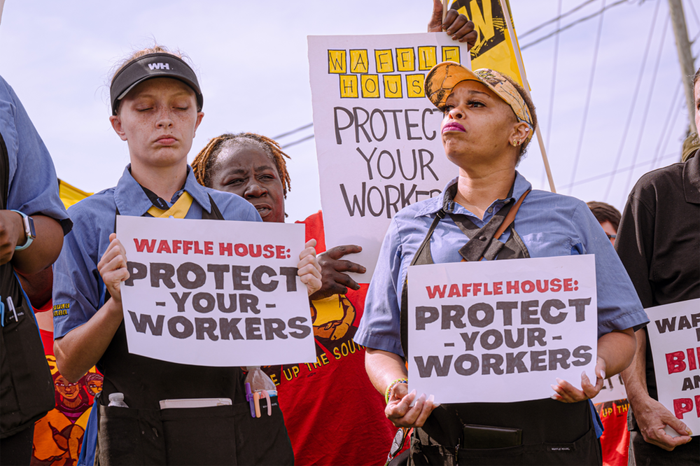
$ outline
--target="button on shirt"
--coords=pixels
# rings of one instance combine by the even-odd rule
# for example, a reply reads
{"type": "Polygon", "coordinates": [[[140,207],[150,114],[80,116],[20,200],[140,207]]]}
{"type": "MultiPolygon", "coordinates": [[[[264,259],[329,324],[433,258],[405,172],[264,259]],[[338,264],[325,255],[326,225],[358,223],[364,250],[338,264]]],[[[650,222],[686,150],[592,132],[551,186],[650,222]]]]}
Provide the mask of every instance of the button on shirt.
{"type": "Polygon", "coordinates": [[[9,192],[6,204],[7,209],[18,210],[28,215],[40,214],[60,221],[64,234],[70,231],[72,224],[60,199],[58,183],[54,166],[49,153],[18,97],[6,81],[0,76],[0,133],[7,148],[9,167],[9,192]]]}
{"type": "MultiPolygon", "coordinates": [[[[648,320],[629,278],[609,240],[586,204],[575,198],[534,189],[524,200],[514,222],[514,227],[533,258],[595,253],[598,309],[598,337],[611,331],[636,327],[645,324],[648,320]]],[[[385,237],[367,296],[364,315],[354,339],[358,344],[403,356],[400,338],[400,298],[408,267],[422,242],[436,214],[444,204],[444,193],[437,197],[408,206],[394,217],[385,237]]],[[[447,215],[439,222],[430,242],[432,256],[435,263],[461,262],[459,250],[469,239],[447,215]]],[[[517,172],[511,199],[494,200],[482,220],[457,203],[448,201],[445,205],[448,212],[467,215],[477,227],[482,228],[508,200],[512,202],[520,198],[532,185],[517,172]]],[[[510,234],[508,229],[499,240],[505,243],[510,234]]],[[[443,193],[458,180],[454,179],[444,188],[443,193]]]]}
{"type": "MultiPolygon", "coordinates": [[[[142,216],[154,205],[130,172],[128,165],[116,187],[99,192],[71,207],[69,211],[76,227],[65,238],[62,252],[54,265],[54,285],[53,292],[54,314],[54,338],[59,338],[88,321],[104,303],[105,288],[97,269],[97,264],[109,245],[109,235],[114,232],[116,208],[121,215],[142,216]]],[[[184,191],[192,195],[193,201],[185,219],[202,219],[202,209],[211,212],[210,195],[226,220],[253,221],[262,221],[255,208],[239,196],[202,187],[195,178],[190,167],[184,187],[174,195],[168,207],[177,201],[184,191]]]]}

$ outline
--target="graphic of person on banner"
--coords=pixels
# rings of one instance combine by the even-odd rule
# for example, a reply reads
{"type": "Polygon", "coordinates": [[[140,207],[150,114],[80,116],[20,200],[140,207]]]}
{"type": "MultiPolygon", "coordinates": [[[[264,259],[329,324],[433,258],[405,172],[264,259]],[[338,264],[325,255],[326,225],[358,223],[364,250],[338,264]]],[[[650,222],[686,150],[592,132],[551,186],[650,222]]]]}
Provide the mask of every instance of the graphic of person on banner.
{"type": "Polygon", "coordinates": [[[51,298],[53,278],[52,268],[50,267],[38,273],[29,275],[18,275],[21,285],[33,306],[44,348],[45,355],[52,377],[55,394],[55,403],[56,407],[35,423],[31,464],[36,466],[57,465],[76,465],[78,458],[93,399],[97,392],[91,392],[87,385],[88,378],[100,381],[100,390],[102,377],[94,368],[76,383],[71,383],[60,374],[56,366],[56,359],[53,352],[53,335],[52,302],[51,298]]]}
{"type": "MultiPolygon", "coordinates": [[[[617,252],[626,268],[644,307],[648,308],[700,298],[700,196],[700,149],[684,154],[684,161],[647,173],[640,178],[630,193],[624,210],[616,243],[617,252]]],[[[637,331],[637,350],[633,363],[623,374],[631,407],[628,426],[630,431],[630,464],[700,464],[700,441],[692,441],[693,432],[667,408],[658,402],[657,377],[664,377],[663,371],[654,369],[652,350],[648,341],[647,330],[637,331]],[[669,429],[674,429],[678,436],[670,436],[669,429]]],[[[700,127],[700,68],[694,76],[695,116],[696,127],[700,127]]]]}
{"type": "MultiPolygon", "coordinates": [[[[95,194],[69,208],[76,227],[68,237],[54,269],[54,310],[55,340],[54,348],[60,373],[70,382],[77,382],[96,363],[104,376],[104,385],[91,413],[81,457],[92,458],[99,443],[99,464],[165,464],[176,462],[183,464],[293,464],[293,453],[280,411],[275,406],[270,415],[252,419],[245,392],[243,371],[236,367],[218,367],[178,364],[135,355],[128,351],[121,298],[121,283],[129,277],[125,248],[115,236],[116,216],[199,219],[226,221],[262,221],[258,212],[240,197],[202,187],[195,179],[186,159],[202,117],[203,97],[196,74],[182,56],[158,45],[135,53],[122,63],[110,85],[111,124],[118,136],[128,144],[130,161],[116,187],[95,194]],[[160,409],[160,401],[193,398],[227,398],[232,404],[200,408],[160,409]],[[110,395],[121,393],[128,408],[110,405],[110,395]]],[[[320,271],[311,240],[299,257],[298,274],[310,295],[321,287],[320,271]]]]}
{"type": "MultiPolygon", "coordinates": [[[[574,198],[536,190],[515,170],[538,122],[529,95],[511,78],[491,69],[469,70],[452,61],[436,65],[425,78],[425,95],[445,114],[440,131],[446,156],[458,167],[458,175],[439,196],[410,206],[395,216],[385,238],[368,294],[365,313],[354,340],[366,348],[366,366],[372,384],[388,399],[385,414],[398,426],[414,426],[409,463],[432,464],[458,463],[464,455],[473,464],[601,464],[599,419],[589,400],[600,391],[604,379],[622,371],[633,358],[635,343],[633,329],[649,321],[611,244],[587,206],[574,198]],[[408,265],[470,261],[552,257],[594,253],[598,309],[597,380],[590,380],[582,373],[580,389],[559,378],[549,399],[509,403],[468,403],[435,406],[433,395],[408,392],[405,358],[411,354],[405,339],[407,304],[406,280],[408,265]]],[[[465,390],[479,390],[465,383],[465,390]]]]}

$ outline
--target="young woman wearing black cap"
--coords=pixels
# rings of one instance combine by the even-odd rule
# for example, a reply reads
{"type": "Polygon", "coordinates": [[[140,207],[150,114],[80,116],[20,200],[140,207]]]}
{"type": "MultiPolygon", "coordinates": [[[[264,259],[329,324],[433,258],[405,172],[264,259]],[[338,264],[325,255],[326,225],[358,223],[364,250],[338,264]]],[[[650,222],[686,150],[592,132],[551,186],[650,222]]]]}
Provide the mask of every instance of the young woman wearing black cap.
{"type": "MultiPolygon", "coordinates": [[[[128,59],[113,78],[110,91],[112,109],[111,124],[120,138],[128,143],[131,160],[117,186],[98,193],[70,209],[75,226],[68,238],[54,271],[55,351],[60,372],[69,380],[76,381],[96,363],[104,375],[104,389],[95,410],[99,417],[98,449],[100,464],[292,464],[293,455],[280,412],[276,410],[271,417],[251,418],[245,396],[241,369],[181,365],[133,355],[127,351],[119,284],[128,277],[124,249],[114,235],[115,215],[167,217],[181,212],[180,218],[261,221],[257,211],[240,197],[204,188],[197,183],[187,163],[187,155],[202,117],[203,98],[196,75],[182,58],[160,47],[139,52],[128,59]],[[206,408],[159,410],[159,400],[184,398],[231,398],[234,405],[206,408]],[[122,393],[129,409],[107,406],[109,394],[122,393]]],[[[320,288],[320,272],[311,241],[300,256],[299,275],[311,293],[320,288]]]]}
{"type": "MultiPolygon", "coordinates": [[[[366,367],[373,385],[387,397],[386,416],[398,426],[415,427],[408,464],[601,464],[602,460],[590,399],[601,390],[603,379],[623,370],[632,360],[635,343],[632,328],[648,321],[631,284],[607,237],[585,204],[573,198],[536,190],[515,170],[537,123],[533,105],[524,91],[509,78],[493,70],[483,69],[472,72],[455,63],[447,62],[435,66],[425,78],[425,94],[444,114],[441,133],[446,156],[456,165],[458,177],[451,181],[440,196],[409,206],[395,216],[385,238],[367,297],[364,316],[354,340],[366,347],[366,367]],[[552,399],[510,403],[474,403],[437,405],[432,395],[409,393],[404,358],[407,354],[406,338],[407,292],[406,278],[409,265],[572,255],[595,254],[598,304],[598,359],[595,369],[597,380],[592,382],[582,374],[581,390],[562,380],[553,386],[552,399]]],[[[465,382],[464,391],[476,389],[465,382]]]]}

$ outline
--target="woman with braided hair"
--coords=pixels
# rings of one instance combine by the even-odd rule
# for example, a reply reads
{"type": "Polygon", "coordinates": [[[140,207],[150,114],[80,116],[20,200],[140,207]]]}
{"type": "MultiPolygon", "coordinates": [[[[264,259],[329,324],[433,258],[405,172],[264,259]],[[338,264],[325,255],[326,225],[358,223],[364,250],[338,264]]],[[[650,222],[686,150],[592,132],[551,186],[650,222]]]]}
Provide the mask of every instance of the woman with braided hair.
{"type": "MultiPolygon", "coordinates": [[[[322,289],[312,296],[311,310],[318,357],[317,364],[304,364],[263,368],[278,385],[278,398],[298,464],[332,464],[336,465],[381,464],[385,461],[395,430],[382,413],[384,400],[372,387],[364,369],[364,350],[352,341],[362,312],[367,285],[359,285],[344,272],[364,273],[365,268],[348,260],[339,260],[343,255],[360,251],[360,247],[348,245],[332,248],[318,258],[323,270],[322,289]],[[314,392],[314,397],[305,396],[314,392]]],[[[292,186],[286,163],[289,158],[275,140],[253,133],[223,134],[213,138],[200,152],[192,163],[193,172],[198,181],[206,187],[238,194],[252,204],[265,222],[285,222],[285,196],[292,186]]],[[[319,253],[325,249],[321,211],[305,219],[307,240],[316,239],[319,253]]]]}
{"type": "MultiPolygon", "coordinates": [[[[64,312],[54,313],[55,342],[54,346],[59,372],[70,382],[76,382],[96,363],[104,376],[104,386],[88,425],[86,454],[94,453],[96,425],[99,463],[105,465],[162,464],[214,465],[259,464],[294,464],[293,454],[281,414],[273,405],[271,415],[257,419],[251,418],[244,387],[244,375],[239,367],[216,367],[180,364],[139,356],[128,351],[121,295],[121,283],[129,278],[126,251],[114,233],[116,215],[227,221],[261,221],[259,214],[239,197],[202,187],[195,179],[186,159],[202,117],[203,96],[196,74],[182,57],[159,47],[137,52],[128,58],[114,76],[110,85],[111,108],[110,123],[119,137],[128,144],[130,161],[116,187],[104,190],[73,206],[69,211],[75,226],[67,238],[54,270],[53,303],[64,312]],[[161,409],[160,400],[227,398],[232,404],[202,408],[161,409]],[[128,408],[108,405],[110,396],[120,393],[128,408]]],[[[297,273],[311,294],[320,288],[320,268],[315,258],[314,243],[310,241],[300,256],[297,273]]]]}

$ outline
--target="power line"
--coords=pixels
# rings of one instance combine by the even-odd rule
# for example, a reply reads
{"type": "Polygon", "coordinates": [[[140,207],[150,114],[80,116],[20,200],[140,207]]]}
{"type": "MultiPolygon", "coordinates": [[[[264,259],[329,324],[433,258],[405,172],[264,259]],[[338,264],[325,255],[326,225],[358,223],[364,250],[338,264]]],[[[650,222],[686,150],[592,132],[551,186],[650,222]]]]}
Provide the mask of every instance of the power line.
{"type": "MultiPolygon", "coordinates": [[[[648,38],[636,85],[628,116],[623,133],[620,146],[614,164],[613,173],[619,165],[619,164],[629,131],[635,107],[641,86],[642,79],[644,75],[644,71],[649,53],[653,36],[655,22],[658,15],[658,12],[661,1],[657,1],[655,11],[652,17],[652,21],[648,35],[648,38]]],[[[614,176],[610,178],[604,199],[608,198],[614,180],[614,176]]]]}
{"type": "Polygon", "coordinates": [[[314,135],[312,134],[301,139],[294,141],[283,146],[282,147],[283,149],[287,149],[288,148],[306,141],[314,138],[314,135]]]}
{"type": "MultiPolygon", "coordinates": [[[[593,63],[591,68],[591,72],[584,111],[579,139],[570,180],[570,184],[573,184],[575,178],[583,143],[583,141],[592,94],[598,55],[600,43],[602,35],[602,31],[604,20],[605,0],[603,0],[601,8],[600,17],[596,38],[593,57],[593,63]]],[[[569,190],[569,195],[571,192],[571,187],[569,190]]]]}
{"type": "MultiPolygon", "coordinates": [[[[674,112],[671,123],[669,127],[669,131],[667,133],[665,144],[664,146],[666,150],[671,140],[672,130],[674,127],[679,115],[683,113],[682,110],[674,112]]],[[[682,109],[685,105],[684,98],[685,100],[685,96],[681,92],[680,97],[678,104],[682,109]]],[[[678,158],[678,152],[675,157],[678,158]]],[[[654,168],[656,167],[651,167],[654,168]]]]}
{"type": "MultiPolygon", "coordinates": [[[[593,176],[585,179],[575,181],[574,183],[562,186],[562,188],[568,188],[572,187],[613,176],[617,174],[632,170],[644,164],[648,163],[648,160],[643,162],[639,162],[637,165],[633,165],[622,168],[617,169],[613,171],[598,175],[593,176]]],[[[664,160],[673,157],[678,157],[679,153],[670,153],[661,157],[660,160],[664,160]]]]}
{"type": "Polygon", "coordinates": [[[669,107],[666,118],[664,120],[664,126],[661,131],[654,155],[651,161],[649,169],[653,169],[654,165],[656,164],[657,160],[661,153],[661,149],[662,143],[666,138],[668,132],[669,135],[673,126],[669,126],[671,121],[672,113],[677,107],[678,97],[682,88],[681,82],[678,82],[675,92],[671,100],[671,104],[669,107]]]}
{"type": "MultiPolygon", "coordinates": [[[[692,0],[689,2],[688,2],[693,13],[696,21],[699,27],[700,27],[700,17],[699,19],[698,14],[696,11],[692,0]]],[[[695,40],[696,39],[692,40],[695,41],[695,40]]],[[[697,36],[696,37],[697,39],[697,36]]]]}
{"type": "MultiPolygon", "coordinates": [[[[546,142],[546,147],[548,152],[550,151],[551,129],[553,118],[553,113],[555,92],[558,60],[559,40],[559,34],[555,38],[554,55],[552,71],[552,80],[549,105],[549,116],[547,125],[546,142]]],[[[560,28],[560,20],[563,0],[558,0],[557,23],[557,28],[560,28]]],[[[545,166],[543,168],[541,181],[541,185],[545,185],[546,171],[545,166]]],[[[593,0],[589,0],[589,2],[593,0]]]]}
{"type": "Polygon", "coordinates": [[[628,0],[618,0],[617,2],[609,5],[600,11],[596,13],[590,15],[579,19],[542,37],[530,43],[520,47],[521,50],[524,50],[541,42],[574,26],[580,23],[584,22],[597,16],[601,14],[606,10],[624,3],[628,3],[628,0]]]}
{"type": "MultiPolygon", "coordinates": [[[[646,106],[643,114],[642,121],[636,146],[633,154],[632,165],[636,164],[637,159],[644,133],[644,131],[651,103],[653,94],[655,88],[655,84],[666,35],[670,21],[670,15],[667,14],[662,33],[655,66],[653,71],[649,94],[646,99],[646,106]]],[[[632,179],[633,171],[630,171],[624,188],[623,193],[627,193],[632,179]]]]}
{"type": "Polygon", "coordinates": [[[303,130],[309,128],[313,126],[313,123],[309,123],[293,130],[286,132],[274,137],[273,139],[276,140],[285,137],[303,130]]]}
{"type": "Polygon", "coordinates": [[[566,17],[579,10],[585,6],[597,0],[587,0],[566,13],[562,15],[561,12],[561,3],[559,6],[558,16],[543,23],[518,36],[521,39],[541,29],[546,26],[556,22],[558,23],[557,27],[558,29],[561,19],[566,17]]]}

